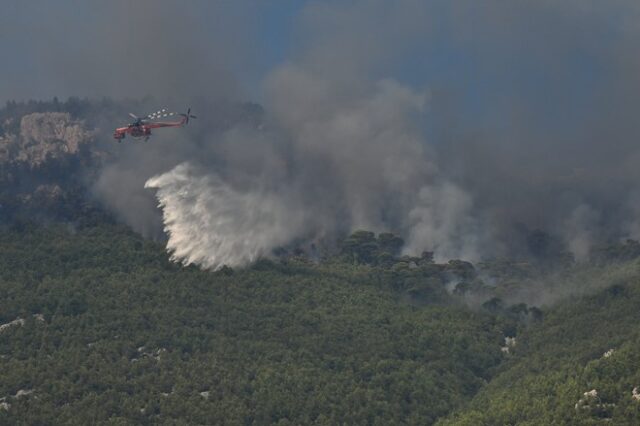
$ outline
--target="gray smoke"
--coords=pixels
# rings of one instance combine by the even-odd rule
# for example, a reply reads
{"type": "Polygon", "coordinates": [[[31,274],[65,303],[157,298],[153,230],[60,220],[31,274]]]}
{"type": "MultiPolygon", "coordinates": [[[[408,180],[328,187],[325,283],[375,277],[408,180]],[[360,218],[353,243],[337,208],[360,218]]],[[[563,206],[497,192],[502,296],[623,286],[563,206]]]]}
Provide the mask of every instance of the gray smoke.
{"type": "Polygon", "coordinates": [[[158,189],[174,256],[187,262],[193,259],[213,267],[221,266],[220,243],[177,251],[178,243],[192,222],[215,238],[222,235],[234,248],[229,264],[237,264],[304,237],[315,240],[361,228],[399,233],[405,238],[407,254],[432,249],[440,259],[456,257],[475,261],[483,256],[517,255],[524,253],[516,225],[543,229],[560,236],[579,261],[587,258],[593,242],[632,235],[638,227],[635,191],[638,169],[627,164],[640,152],[628,139],[637,124],[628,112],[636,102],[627,92],[638,92],[640,80],[627,68],[637,66],[622,57],[635,49],[639,34],[619,13],[638,13],[636,5],[619,1],[611,10],[594,2],[557,4],[550,2],[509,5],[490,1],[480,9],[471,2],[425,4],[411,1],[397,3],[381,2],[313,3],[302,12],[303,43],[291,60],[272,71],[265,81],[268,136],[237,132],[228,134],[212,149],[223,171],[205,171],[207,166],[199,163],[200,181],[210,184],[205,210],[197,200],[170,199],[173,171],[149,182],[158,189]],[[405,61],[413,80],[420,71],[437,74],[431,65],[415,58],[422,55],[443,61],[434,50],[441,43],[461,52],[469,69],[460,71],[461,77],[438,76],[430,93],[387,76],[403,70],[395,61],[405,61]],[[234,205],[242,194],[257,213],[249,217],[239,214],[224,222],[208,221],[208,228],[192,219],[194,208],[214,213],[227,204],[234,205]],[[247,239],[244,229],[264,230],[249,248],[242,248],[247,239]],[[475,88],[473,95],[461,92],[463,82],[475,88]],[[244,159],[248,152],[258,152],[259,159],[244,159]],[[620,108],[617,116],[609,108],[620,108]],[[613,44],[622,51],[611,52],[613,44]]]}
{"type": "Polygon", "coordinates": [[[371,87],[343,90],[325,78],[299,66],[288,64],[277,69],[267,80],[269,116],[265,127],[256,129],[234,129],[221,136],[209,150],[210,159],[201,156],[149,180],[145,186],[156,189],[169,239],[168,247],[176,260],[213,267],[242,264],[269,253],[274,249],[302,239],[318,241],[360,228],[378,231],[392,230],[410,236],[408,250],[434,249],[443,257],[477,254],[474,224],[468,217],[471,204],[470,197],[461,189],[441,177],[435,164],[431,161],[419,124],[427,103],[427,95],[407,88],[392,80],[372,82],[371,87]],[[220,164],[216,170],[207,167],[213,157],[220,164]]]}
{"type": "MultiPolygon", "coordinates": [[[[243,264],[287,244],[328,240],[358,228],[402,234],[408,254],[433,249],[439,258],[461,257],[472,260],[487,256],[524,255],[522,229],[542,229],[558,235],[579,260],[587,258],[592,245],[598,241],[640,236],[640,151],[636,136],[640,133],[640,45],[640,4],[629,0],[512,1],[345,1],[309,1],[295,18],[296,30],[285,60],[263,74],[262,82],[245,84],[251,60],[267,42],[256,37],[257,16],[265,9],[254,2],[215,3],[145,2],[117,2],[84,8],[84,25],[62,15],[59,27],[33,20],[30,28],[48,42],[29,45],[47,72],[40,83],[73,93],[137,97],[151,93],[182,102],[200,96],[210,100],[195,112],[201,117],[190,130],[159,132],[149,144],[118,148],[120,158],[104,170],[95,193],[138,230],[153,234],[166,229],[174,258],[215,268],[223,264],[243,264]],[[219,120],[220,113],[248,87],[260,87],[265,114],[260,125],[246,120],[219,120]],[[70,35],[69,27],[87,30],[91,44],[70,35]]],[[[32,87],[25,72],[11,88],[32,87]]]]}

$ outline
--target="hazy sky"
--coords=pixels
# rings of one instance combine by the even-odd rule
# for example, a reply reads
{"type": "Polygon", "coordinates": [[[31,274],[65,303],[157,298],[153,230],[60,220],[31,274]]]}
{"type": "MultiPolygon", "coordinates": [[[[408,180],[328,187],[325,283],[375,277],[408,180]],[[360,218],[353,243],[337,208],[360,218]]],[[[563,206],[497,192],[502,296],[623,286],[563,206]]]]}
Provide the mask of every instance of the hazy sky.
{"type": "Polygon", "coordinates": [[[9,1],[2,2],[0,17],[0,49],[4,56],[0,77],[0,103],[12,99],[45,99],[53,97],[88,96],[140,97],[153,92],[174,92],[173,80],[164,80],[168,69],[191,71],[175,78],[193,79],[204,84],[203,74],[211,74],[212,81],[224,75],[228,80],[226,91],[239,90],[244,98],[259,97],[259,83],[267,72],[286,57],[293,42],[294,17],[304,5],[304,1],[288,0],[273,2],[251,1],[199,1],[97,0],[93,1],[71,0],[49,1],[45,0],[9,1]]]}
{"type": "MultiPolygon", "coordinates": [[[[324,44],[335,51],[342,44],[332,39],[344,38],[343,50],[350,49],[355,57],[367,57],[366,61],[345,61],[359,65],[368,78],[391,77],[411,86],[455,91],[457,108],[468,108],[480,122],[489,114],[501,114],[514,97],[526,98],[534,114],[543,114],[547,120],[585,119],[580,113],[600,88],[600,81],[608,81],[619,65],[620,51],[632,49],[635,32],[633,20],[638,8],[630,1],[569,1],[560,3],[549,1],[510,2],[428,1],[318,1],[292,0],[269,1],[83,0],[8,0],[3,2],[0,17],[0,48],[4,58],[0,72],[0,102],[13,99],[83,96],[141,97],[150,93],[165,97],[191,96],[195,94],[262,100],[262,81],[276,65],[309,57],[340,69],[344,52],[319,52],[324,44]],[[309,54],[310,38],[315,51],[309,54]]],[[[631,56],[625,66],[633,65],[631,56]]]]}

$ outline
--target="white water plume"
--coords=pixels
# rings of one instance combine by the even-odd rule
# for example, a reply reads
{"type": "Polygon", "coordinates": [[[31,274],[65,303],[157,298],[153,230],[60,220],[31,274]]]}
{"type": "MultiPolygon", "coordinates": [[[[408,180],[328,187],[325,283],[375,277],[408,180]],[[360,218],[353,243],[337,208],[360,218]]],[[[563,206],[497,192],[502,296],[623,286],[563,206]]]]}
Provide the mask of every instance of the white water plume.
{"type": "Polygon", "coordinates": [[[179,261],[184,264],[197,264],[203,267],[216,269],[224,265],[235,266],[251,262],[262,256],[269,254],[274,247],[288,243],[291,237],[302,230],[303,219],[286,211],[289,203],[275,193],[253,188],[247,191],[238,191],[213,174],[201,174],[188,163],[183,163],[167,173],[151,178],[146,182],[145,188],[156,188],[159,205],[163,211],[165,229],[169,237],[167,249],[172,255],[172,260],[179,261]]]}

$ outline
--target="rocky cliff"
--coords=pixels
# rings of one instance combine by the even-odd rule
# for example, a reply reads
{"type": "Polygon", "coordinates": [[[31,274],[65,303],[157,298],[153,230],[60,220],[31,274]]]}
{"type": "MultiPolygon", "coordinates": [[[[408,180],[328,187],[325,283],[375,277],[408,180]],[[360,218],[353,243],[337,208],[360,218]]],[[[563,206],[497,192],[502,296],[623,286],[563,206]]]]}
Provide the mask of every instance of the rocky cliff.
{"type": "Polygon", "coordinates": [[[83,121],[73,119],[69,113],[61,112],[46,112],[44,113],[33,113],[21,117],[19,134],[6,134],[0,138],[0,163],[23,163],[32,168],[36,168],[51,160],[59,160],[69,156],[77,155],[93,141],[94,132],[86,128],[83,121]]]}
{"type": "Polygon", "coordinates": [[[86,125],[84,121],[76,119],[66,112],[36,112],[4,120],[0,139],[0,219],[8,220],[17,218],[22,219],[38,216],[43,217],[70,217],[84,200],[85,185],[87,177],[104,156],[95,146],[97,132],[86,125]],[[19,119],[19,127],[15,124],[19,119]]]}

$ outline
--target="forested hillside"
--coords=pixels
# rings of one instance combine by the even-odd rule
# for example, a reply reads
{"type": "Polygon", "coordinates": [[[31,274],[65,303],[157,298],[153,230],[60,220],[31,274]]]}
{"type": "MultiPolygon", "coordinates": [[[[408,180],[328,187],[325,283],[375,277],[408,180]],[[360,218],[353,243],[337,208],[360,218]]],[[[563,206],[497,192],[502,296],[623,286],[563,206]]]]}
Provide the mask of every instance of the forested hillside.
{"type": "Polygon", "coordinates": [[[509,358],[500,368],[500,372],[473,400],[465,410],[438,425],[499,425],[516,424],[543,425],[560,424],[583,425],[613,424],[618,425],[637,425],[640,421],[640,314],[640,270],[637,261],[611,266],[593,274],[608,284],[604,290],[577,300],[565,300],[547,311],[543,323],[523,331],[510,351],[509,358]]]}
{"type": "Polygon", "coordinates": [[[28,226],[0,232],[0,317],[0,354],[4,363],[0,375],[0,424],[94,424],[108,421],[112,424],[339,424],[431,423],[468,399],[492,376],[492,371],[504,359],[500,349],[508,322],[484,312],[473,312],[452,301],[433,304],[426,300],[414,303],[404,296],[410,283],[426,271],[420,268],[392,271],[335,259],[316,264],[299,257],[276,263],[264,261],[247,270],[210,273],[169,263],[162,247],[114,225],[77,229],[61,226],[44,228],[28,226]]]}
{"type": "MultiPolygon", "coordinates": [[[[447,291],[448,277],[473,274],[474,266],[464,263],[435,264],[430,258],[399,258],[376,252],[394,245],[392,237],[361,232],[344,241],[342,253],[315,262],[303,256],[287,255],[276,261],[264,260],[245,270],[224,269],[214,273],[170,263],[162,247],[116,225],[85,226],[16,224],[0,231],[0,353],[4,367],[0,372],[0,424],[431,424],[440,419],[445,424],[588,424],[611,418],[618,424],[636,424],[639,404],[632,390],[640,385],[638,373],[638,271],[633,259],[610,264],[596,280],[609,279],[605,290],[577,301],[566,301],[543,311],[522,305],[509,305],[496,297],[472,310],[461,291],[447,291]]],[[[564,278],[581,277],[576,269],[564,278]]],[[[629,253],[619,248],[610,253],[629,253]]]]}

